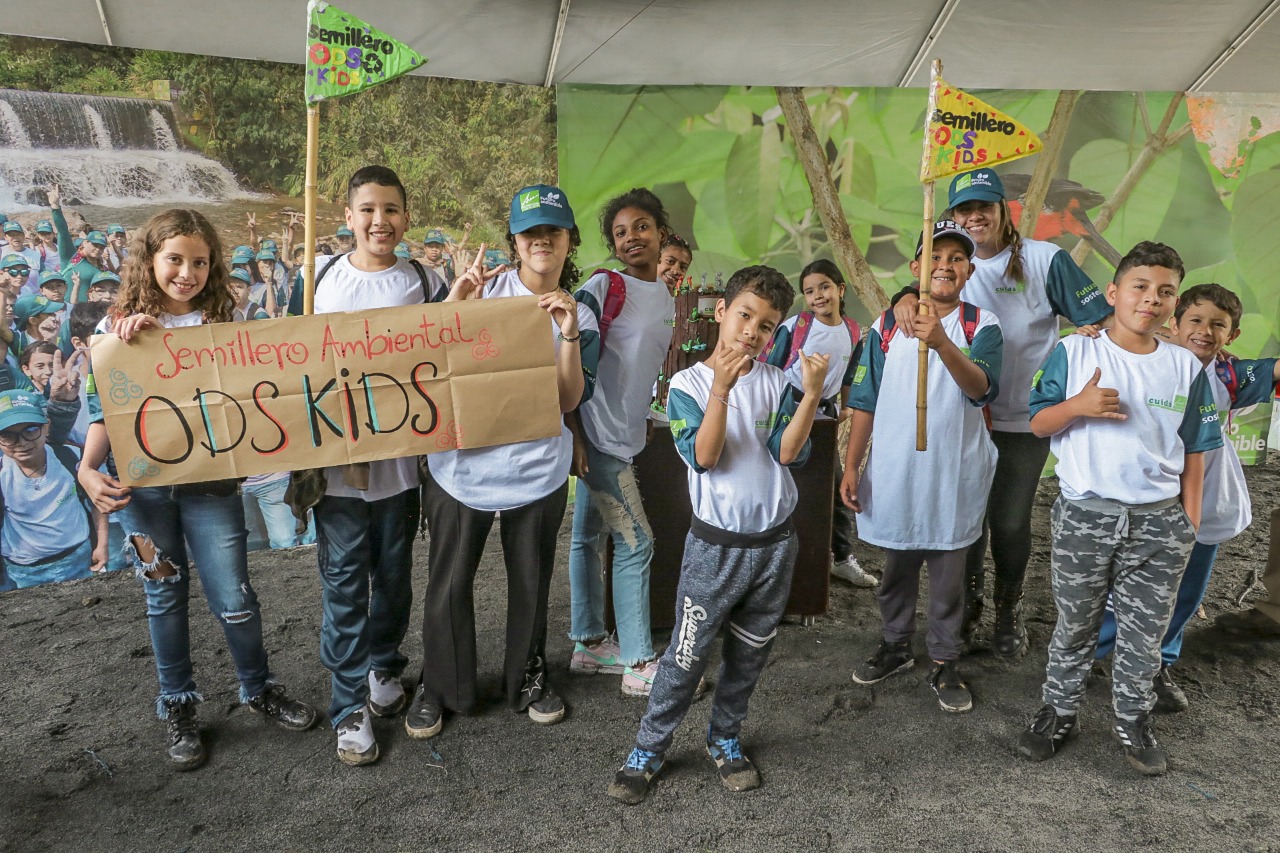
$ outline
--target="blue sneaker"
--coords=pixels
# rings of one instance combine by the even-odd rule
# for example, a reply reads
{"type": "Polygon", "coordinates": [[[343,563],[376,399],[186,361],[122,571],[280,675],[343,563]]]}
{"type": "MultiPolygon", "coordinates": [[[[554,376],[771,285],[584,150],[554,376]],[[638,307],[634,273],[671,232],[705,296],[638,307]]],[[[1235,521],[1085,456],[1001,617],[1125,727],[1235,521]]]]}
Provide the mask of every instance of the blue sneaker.
{"type": "Polygon", "coordinates": [[[623,766],[616,773],[613,781],[608,788],[608,795],[624,803],[631,805],[637,804],[645,800],[650,782],[660,771],[664,764],[663,754],[634,747],[623,766]]]}
{"type": "Polygon", "coordinates": [[[706,745],[707,752],[717,766],[722,785],[732,791],[739,792],[751,790],[761,786],[761,778],[759,772],[742,751],[739,739],[735,737],[727,738],[711,736],[706,745]]]}

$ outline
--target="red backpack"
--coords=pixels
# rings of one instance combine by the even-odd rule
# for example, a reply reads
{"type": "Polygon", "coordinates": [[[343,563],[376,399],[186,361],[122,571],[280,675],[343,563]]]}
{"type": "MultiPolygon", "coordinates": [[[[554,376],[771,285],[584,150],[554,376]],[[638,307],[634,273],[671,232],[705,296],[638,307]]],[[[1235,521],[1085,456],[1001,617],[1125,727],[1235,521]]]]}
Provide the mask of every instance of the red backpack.
{"type": "MultiPolygon", "coordinates": [[[[805,310],[798,315],[791,339],[790,348],[783,370],[789,369],[798,357],[815,321],[815,314],[805,310]]],[[[847,317],[842,317],[843,322],[850,336],[851,352],[856,353],[857,344],[861,337],[860,328],[856,321],[847,317]]]]}
{"type": "MultiPolygon", "coordinates": [[[[961,321],[963,331],[967,344],[971,345],[976,334],[981,318],[981,309],[975,305],[969,303],[961,302],[962,312],[961,321]]],[[[897,330],[896,321],[892,309],[885,311],[882,317],[881,346],[882,352],[888,353],[891,340],[897,330]]]]}
{"type": "Polygon", "coordinates": [[[622,275],[616,271],[601,268],[594,271],[593,276],[603,273],[608,276],[609,284],[599,320],[599,336],[602,348],[609,329],[621,312],[625,303],[626,295],[626,286],[622,275]]]}

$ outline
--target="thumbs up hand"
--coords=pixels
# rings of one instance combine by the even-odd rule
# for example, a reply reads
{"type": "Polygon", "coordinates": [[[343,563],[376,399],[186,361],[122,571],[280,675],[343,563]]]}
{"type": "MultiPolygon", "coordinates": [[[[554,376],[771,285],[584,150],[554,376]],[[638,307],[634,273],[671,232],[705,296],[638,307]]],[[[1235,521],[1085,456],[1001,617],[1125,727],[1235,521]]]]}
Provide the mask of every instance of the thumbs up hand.
{"type": "Polygon", "coordinates": [[[1122,414],[1118,390],[1100,386],[1101,376],[1101,368],[1095,368],[1094,374],[1079,393],[1074,398],[1077,416],[1127,421],[1127,415],[1122,414]]]}

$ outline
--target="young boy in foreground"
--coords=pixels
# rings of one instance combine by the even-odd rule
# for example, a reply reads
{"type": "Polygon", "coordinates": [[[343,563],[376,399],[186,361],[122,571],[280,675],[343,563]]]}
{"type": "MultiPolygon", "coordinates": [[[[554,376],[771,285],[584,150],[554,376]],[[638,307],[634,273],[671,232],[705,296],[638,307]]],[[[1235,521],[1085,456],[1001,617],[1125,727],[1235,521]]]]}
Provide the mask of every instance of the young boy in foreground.
{"type": "Polygon", "coordinates": [[[1062,491],[1051,512],[1051,579],[1058,619],[1049,649],[1042,707],[1018,741],[1018,752],[1032,761],[1046,760],[1074,732],[1109,593],[1114,607],[1117,626],[1113,675],[1114,732],[1130,764],[1147,776],[1166,772],[1166,752],[1157,744],[1150,717],[1156,698],[1151,685],[1161,666],[1160,648],[1201,517],[1205,452],[1223,446],[1217,407],[1201,364],[1192,352],[1157,339],[1156,334],[1173,312],[1184,267],[1176,252],[1163,244],[1142,241],[1122,259],[1105,298],[1115,308],[1113,326],[1095,338],[1073,335],[1058,344],[1036,377],[1030,400],[1032,432],[1051,437],[1062,491]]]}
{"type": "Polygon", "coordinates": [[[738,737],[751,695],[763,669],[788,597],[798,545],[791,515],[797,503],[797,490],[787,466],[804,464],[809,454],[809,434],[820,399],[828,361],[827,355],[802,355],[803,396],[798,401],[781,369],[755,361],[794,300],[794,291],[785,277],[772,268],[753,265],[733,274],[714,314],[721,334],[716,349],[706,361],[675,374],[669,387],[668,414],[677,449],[687,466],[694,517],[686,541],[677,596],[676,626],[653,683],[649,704],[631,753],[609,787],[609,795],[629,805],[643,801],[652,778],[661,770],[675,730],[688,711],[715,636],[725,629],[721,668],[713,702],[706,748],[726,788],[739,792],[760,787],[760,774],[742,751],[738,737]]]}

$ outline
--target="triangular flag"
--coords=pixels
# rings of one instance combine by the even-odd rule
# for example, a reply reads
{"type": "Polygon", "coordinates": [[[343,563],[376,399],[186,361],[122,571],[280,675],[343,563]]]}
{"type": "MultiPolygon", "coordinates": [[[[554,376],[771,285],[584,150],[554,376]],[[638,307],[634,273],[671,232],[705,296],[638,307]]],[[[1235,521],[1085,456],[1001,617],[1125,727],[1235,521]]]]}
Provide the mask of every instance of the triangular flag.
{"type": "Polygon", "coordinates": [[[426,63],[426,58],[402,43],[323,0],[309,0],[305,91],[306,103],[314,103],[324,99],[352,94],[398,77],[426,63]]]}
{"type": "Polygon", "coordinates": [[[927,161],[922,166],[920,181],[929,182],[987,165],[1002,163],[1040,152],[1042,144],[1038,136],[1024,125],[975,97],[957,89],[939,78],[937,103],[927,126],[927,161]]]}

